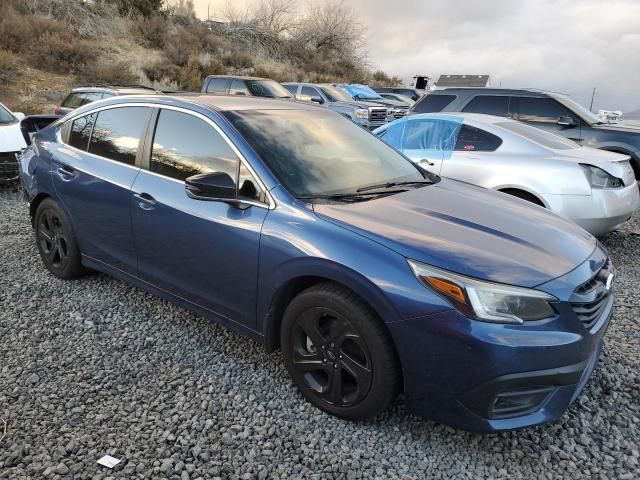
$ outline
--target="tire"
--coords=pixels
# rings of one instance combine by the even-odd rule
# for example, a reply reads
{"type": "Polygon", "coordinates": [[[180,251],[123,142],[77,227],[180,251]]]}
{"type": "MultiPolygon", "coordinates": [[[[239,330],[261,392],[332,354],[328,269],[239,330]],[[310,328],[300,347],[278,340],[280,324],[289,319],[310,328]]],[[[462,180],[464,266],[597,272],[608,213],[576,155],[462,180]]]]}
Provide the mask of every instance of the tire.
{"type": "Polygon", "coordinates": [[[506,189],[500,191],[506,194],[511,195],[542,207],[546,208],[545,206],[536,196],[525,191],[514,189],[506,189]]]}
{"type": "Polygon", "coordinates": [[[388,408],[398,395],[402,384],[401,371],[395,350],[381,321],[359,297],[350,291],[334,283],[322,283],[307,289],[294,298],[285,311],[281,331],[281,343],[285,365],[294,383],[309,402],[322,410],[338,417],[351,420],[360,420],[374,416],[388,408]]]}
{"type": "Polygon", "coordinates": [[[52,199],[46,198],[38,205],[34,219],[34,226],[37,246],[42,260],[47,270],[60,279],[75,279],[83,276],[84,270],[81,264],[81,255],[70,222],[64,211],[52,199]]]}

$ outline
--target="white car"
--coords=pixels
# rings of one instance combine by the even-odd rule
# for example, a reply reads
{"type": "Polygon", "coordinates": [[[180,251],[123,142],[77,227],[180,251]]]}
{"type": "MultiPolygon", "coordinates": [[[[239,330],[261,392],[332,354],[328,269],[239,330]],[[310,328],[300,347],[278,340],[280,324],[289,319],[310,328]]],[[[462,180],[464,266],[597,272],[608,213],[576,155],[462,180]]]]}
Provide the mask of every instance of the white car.
{"type": "Polygon", "coordinates": [[[565,138],[513,120],[488,115],[467,113],[413,114],[375,130],[375,134],[432,173],[507,193],[540,205],[578,224],[596,236],[604,235],[625,223],[640,205],[640,194],[630,162],[630,156],[585,147],[565,138]]]}
{"type": "Polygon", "coordinates": [[[24,118],[24,114],[20,113],[13,113],[0,102],[0,185],[15,182],[18,178],[18,169],[17,156],[26,146],[25,141],[20,128],[20,121],[24,118]]]}

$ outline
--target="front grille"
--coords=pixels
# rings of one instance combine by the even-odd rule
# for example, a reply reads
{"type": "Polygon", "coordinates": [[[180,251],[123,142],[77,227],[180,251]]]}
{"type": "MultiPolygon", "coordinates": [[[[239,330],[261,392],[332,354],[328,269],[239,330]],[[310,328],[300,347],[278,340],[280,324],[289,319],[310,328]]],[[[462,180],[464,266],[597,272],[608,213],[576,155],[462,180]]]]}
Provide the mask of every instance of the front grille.
{"type": "Polygon", "coordinates": [[[4,152],[0,154],[0,182],[7,182],[16,180],[18,177],[18,169],[17,152],[4,152]]]}
{"type": "Polygon", "coordinates": [[[369,120],[371,121],[378,122],[382,122],[386,121],[387,117],[387,109],[385,108],[370,108],[369,111],[369,120]]]}
{"type": "Polygon", "coordinates": [[[613,272],[613,266],[608,258],[596,275],[578,287],[574,292],[571,303],[573,310],[580,321],[587,329],[591,329],[605,311],[609,303],[611,289],[607,287],[609,277],[613,272]]]}

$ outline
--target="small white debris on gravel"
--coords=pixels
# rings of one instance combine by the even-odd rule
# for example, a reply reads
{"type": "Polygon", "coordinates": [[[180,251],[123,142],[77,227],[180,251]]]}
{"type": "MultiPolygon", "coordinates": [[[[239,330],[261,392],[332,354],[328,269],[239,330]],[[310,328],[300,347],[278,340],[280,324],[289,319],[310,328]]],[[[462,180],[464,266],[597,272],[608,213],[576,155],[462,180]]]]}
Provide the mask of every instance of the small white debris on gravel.
{"type": "MultiPolygon", "coordinates": [[[[400,398],[392,410],[371,421],[352,423],[333,418],[308,404],[290,383],[279,354],[267,355],[260,345],[174,305],[104,275],[95,274],[77,281],[61,281],[48,274],[38,257],[27,209],[17,193],[0,189],[0,417],[7,422],[6,436],[0,443],[0,478],[37,478],[54,479],[159,478],[185,480],[219,478],[232,479],[393,479],[449,478],[488,479],[639,479],[640,475],[640,236],[622,232],[610,234],[604,241],[619,271],[615,286],[619,304],[606,337],[605,353],[584,391],[559,422],[519,431],[489,435],[469,434],[408,415],[400,398]],[[107,453],[123,460],[111,470],[104,469],[94,460],[107,453]]],[[[640,231],[640,214],[636,214],[625,230],[640,231]]]]}

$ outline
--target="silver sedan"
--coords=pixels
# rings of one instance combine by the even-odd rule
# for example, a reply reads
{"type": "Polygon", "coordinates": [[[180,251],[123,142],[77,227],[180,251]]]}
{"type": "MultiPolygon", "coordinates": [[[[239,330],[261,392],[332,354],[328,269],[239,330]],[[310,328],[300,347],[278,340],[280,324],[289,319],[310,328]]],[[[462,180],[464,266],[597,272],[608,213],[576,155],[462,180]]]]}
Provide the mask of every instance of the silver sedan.
{"type": "Polygon", "coordinates": [[[454,113],[410,115],[378,129],[374,133],[424,168],[436,174],[510,194],[537,204],[573,221],[596,236],[604,235],[625,223],[640,205],[640,194],[628,156],[585,147],[557,135],[505,118],[479,114],[454,113]]]}

